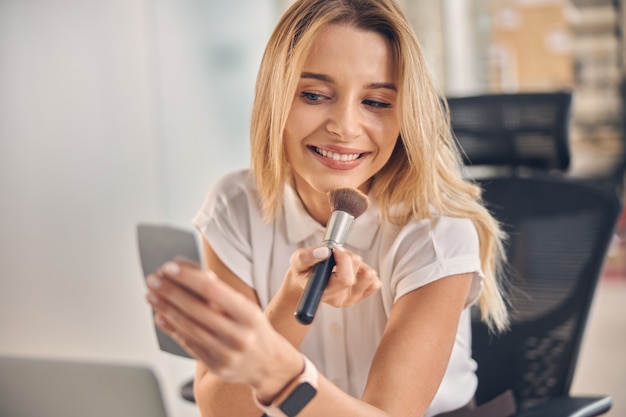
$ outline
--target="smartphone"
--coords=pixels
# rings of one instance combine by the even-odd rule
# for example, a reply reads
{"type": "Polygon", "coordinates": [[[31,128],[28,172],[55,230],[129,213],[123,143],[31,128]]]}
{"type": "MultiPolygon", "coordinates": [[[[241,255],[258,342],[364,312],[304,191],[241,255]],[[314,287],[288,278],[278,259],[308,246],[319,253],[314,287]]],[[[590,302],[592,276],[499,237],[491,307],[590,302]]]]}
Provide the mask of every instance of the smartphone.
{"type": "MultiPolygon", "coordinates": [[[[154,224],[142,223],[137,225],[136,233],[140,259],[145,281],[149,275],[157,271],[165,262],[177,258],[182,258],[200,265],[201,261],[197,235],[193,231],[163,224],[154,224]]],[[[162,351],[188,358],[193,358],[178,343],[155,325],[156,334],[159,346],[162,351]]]]}

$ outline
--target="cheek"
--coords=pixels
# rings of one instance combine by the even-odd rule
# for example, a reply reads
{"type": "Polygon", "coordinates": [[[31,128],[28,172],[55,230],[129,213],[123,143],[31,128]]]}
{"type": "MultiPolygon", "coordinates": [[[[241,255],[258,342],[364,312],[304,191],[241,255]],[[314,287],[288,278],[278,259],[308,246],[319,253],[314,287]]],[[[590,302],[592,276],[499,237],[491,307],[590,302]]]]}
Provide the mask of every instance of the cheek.
{"type": "Polygon", "coordinates": [[[294,147],[297,145],[298,139],[298,134],[299,122],[297,114],[292,109],[289,114],[288,118],[286,122],[284,131],[283,136],[283,147],[286,153],[287,159],[289,160],[294,147]]]}
{"type": "Polygon", "coordinates": [[[299,148],[299,142],[296,137],[294,137],[286,128],[283,138],[283,144],[284,156],[289,164],[295,163],[298,159],[297,151],[299,148]]]}
{"type": "Polygon", "coordinates": [[[384,156],[386,160],[390,157],[395,147],[399,137],[399,129],[396,124],[381,124],[381,129],[377,133],[377,143],[379,150],[380,154],[384,156]]]}
{"type": "Polygon", "coordinates": [[[297,142],[301,141],[310,135],[314,133],[321,123],[320,119],[316,112],[309,110],[307,112],[307,107],[294,105],[289,114],[285,127],[285,137],[293,142],[297,142]]]}

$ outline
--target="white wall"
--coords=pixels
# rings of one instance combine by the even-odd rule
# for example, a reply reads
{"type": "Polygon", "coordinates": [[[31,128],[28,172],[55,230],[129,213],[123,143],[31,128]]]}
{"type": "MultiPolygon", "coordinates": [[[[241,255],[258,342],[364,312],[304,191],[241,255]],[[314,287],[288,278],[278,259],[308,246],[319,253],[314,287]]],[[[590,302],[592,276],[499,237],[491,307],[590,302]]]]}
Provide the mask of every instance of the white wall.
{"type": "Polygon", "coordinates": [[[203,0],[0,0],[0,354],[148,364],[158,372],[171,416],[197,415],[195,408],[178,397],[178,388],[193,372],[193,362],[160,352],[157,348],[135,244],[134,227],[138,221],[160,221],[186,227],[211,183],[225,171],[248,165],[247,129],[256,67],[275,18],[271,0],[241,0],[234,2],[203,0]]]}
{"type": "Polygon", "coordinates": [[[471,1],[463,0],[444,0],[442,3],[444,48],[445,60],[444,66],[445,76],[445,92],[448,97],[483,93],[484,88],[480,83],[481,78],[477,73],[479,56],[476,45],[476,23],[472,11],[474,6],[471,1]]]}

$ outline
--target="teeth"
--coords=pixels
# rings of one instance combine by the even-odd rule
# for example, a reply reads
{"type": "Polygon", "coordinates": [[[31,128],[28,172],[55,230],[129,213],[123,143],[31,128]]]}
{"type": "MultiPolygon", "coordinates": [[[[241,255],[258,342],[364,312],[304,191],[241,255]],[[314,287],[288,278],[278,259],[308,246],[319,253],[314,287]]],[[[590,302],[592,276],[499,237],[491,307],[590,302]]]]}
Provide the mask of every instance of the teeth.
{"type": "Polygon", "coordinates": [[[315,149],[317,153],[327,158],[332,159],[336,161],[344,161],[342,162],[352,161],[358,159],[360,156],[360,154],[341,154],[332,152],[322,149],[316,147],[315,149]]]}

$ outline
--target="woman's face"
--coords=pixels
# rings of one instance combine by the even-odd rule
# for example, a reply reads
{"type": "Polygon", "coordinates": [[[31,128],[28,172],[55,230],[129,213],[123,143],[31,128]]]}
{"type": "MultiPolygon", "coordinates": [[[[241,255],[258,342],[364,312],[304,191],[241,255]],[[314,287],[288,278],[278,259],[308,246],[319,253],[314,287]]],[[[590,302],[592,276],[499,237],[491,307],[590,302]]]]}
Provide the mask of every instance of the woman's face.
{"type": "Polygon", "coordinates": [[[345,25],[330,25],[321,31],[315,41],[303,67],[293,103],[287,120],[284,139],[286,155],[300,196],[317,192],[325,195],[330,189],[341,186],[357,188],[367,194],[369,187],[369,179],[383,167],[390,157],[399,134],[399,126],[397,110],[397,86],[396,71],[391,47],[386,38],[374,32],[361,30],[345,25]]]}

